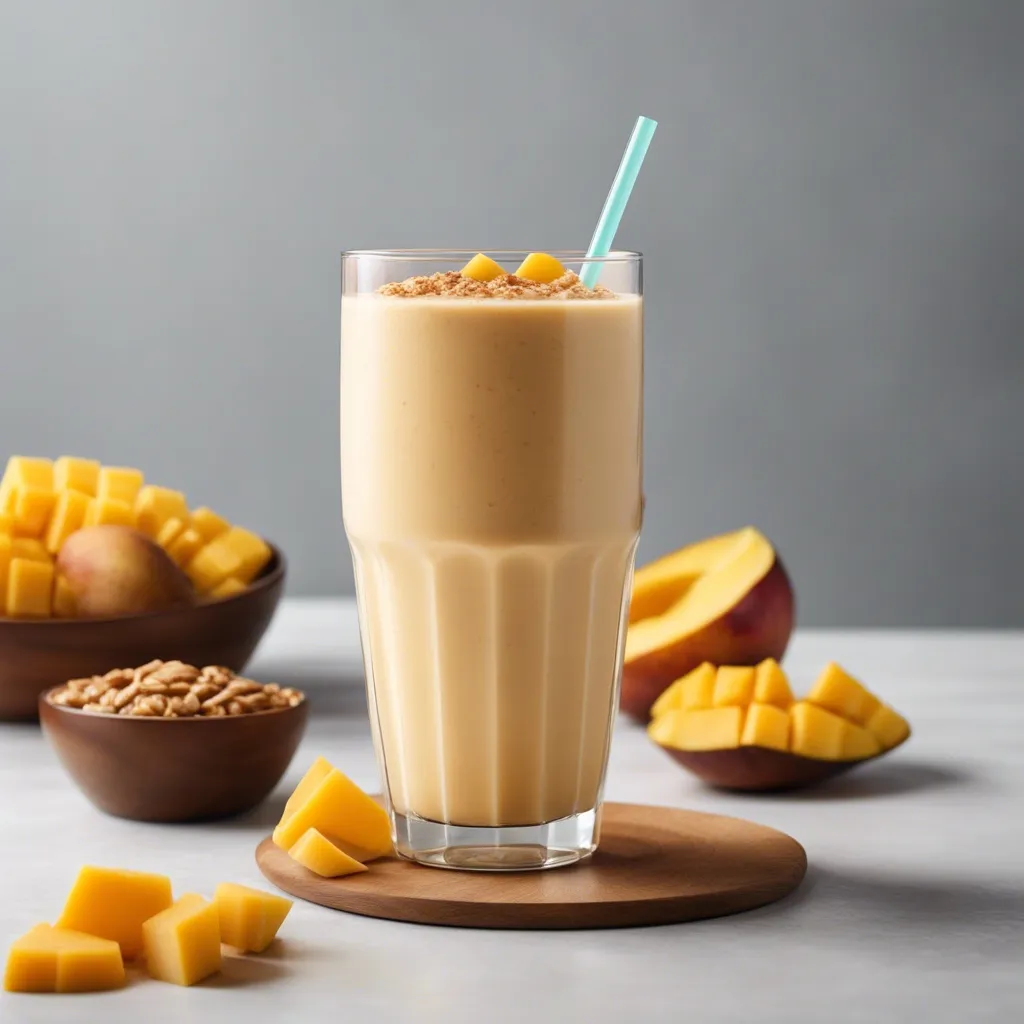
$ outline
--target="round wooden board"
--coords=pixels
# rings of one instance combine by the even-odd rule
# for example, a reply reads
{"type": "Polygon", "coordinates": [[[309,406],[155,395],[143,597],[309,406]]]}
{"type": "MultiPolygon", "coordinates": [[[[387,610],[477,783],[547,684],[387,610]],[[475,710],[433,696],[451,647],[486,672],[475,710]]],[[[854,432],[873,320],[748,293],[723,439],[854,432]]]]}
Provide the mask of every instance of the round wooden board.
{"type": "Polygon", "coordinates": [[[600,846],[594,856],[576,866],[521,873],[476,873],[424,867],[396,859],[374,862],[367,873],[326,880],[303,868],[266,838],[255,851],[261,873],[287,894],[323,906],[367,916],[434,925],[510,929],[565,929],[622,927],[683,922],[733,914],[777,901],[798,887],[806,871],[806,852],[793,838],[767,827],[734,818],[662,807],[610,803],[605,805],[600,846]]]}

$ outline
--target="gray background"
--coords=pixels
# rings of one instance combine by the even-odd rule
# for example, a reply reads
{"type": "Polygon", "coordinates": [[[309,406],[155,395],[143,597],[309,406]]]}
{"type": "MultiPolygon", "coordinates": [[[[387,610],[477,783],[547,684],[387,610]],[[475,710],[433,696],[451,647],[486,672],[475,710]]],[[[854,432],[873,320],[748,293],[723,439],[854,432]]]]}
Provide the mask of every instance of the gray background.
{"type": "Polygon", "coordinates": [[[351,574],[339,523],[337,452],[338,250],[368,246],[583,247],[636,114],[662,122],[617,242],[647,254],[647,518],[640,558],[749,521],[774,538],[797,581],[801,621],[808,625],[1024,626],[1024,4],[1013,0],[611,0],[520,0],[512,4],[199,0],[0,1],[0,449],[30,454],[80,453],[131,464],[279,540],[292,558],[291,594],[351,592],[351,574]]]}

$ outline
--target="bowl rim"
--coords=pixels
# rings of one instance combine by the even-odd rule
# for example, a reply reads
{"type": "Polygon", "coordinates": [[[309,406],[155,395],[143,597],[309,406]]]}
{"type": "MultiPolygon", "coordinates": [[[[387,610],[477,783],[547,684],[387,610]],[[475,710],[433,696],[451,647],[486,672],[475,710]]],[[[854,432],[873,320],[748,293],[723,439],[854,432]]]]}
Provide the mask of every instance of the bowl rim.
{"type": "Polygon", "coordinates": [[[50,697],[67,684],[62,683],[45,690],[39,697],[39,707],[45,706],[60,713],[101,721],[144,722],[215,722],[236,721],[277,715],[281,716],[308,708],[310,702],[305,691],[298,691],[302,698],[297,704],[281,708],[274,708],[250,712],[240,715],[206,716],[177,716],[173,718],[165,718],[161,716],[127,716],[102,714],[87,711],[83,708],[74,708],[53,703],[50,697]]]}
{"type": "Polygon", "coordinates": [[[0,630],[13,628],[42,630],[62,628],[67,629],[84,629],[100,624],[136,622],[199,612],[205,608],[226,606],[234,602],[240,602],[275,585],[285,577],[287,566],[286,559],[281,549],[267,538],[262,538],[271,550],[272,555],[263,572],[257,577],[241,592],[212,600],[200,600],[196,604],[153,611],[133,613],[115,616],[35,619],[0,616],[0,630]]]}

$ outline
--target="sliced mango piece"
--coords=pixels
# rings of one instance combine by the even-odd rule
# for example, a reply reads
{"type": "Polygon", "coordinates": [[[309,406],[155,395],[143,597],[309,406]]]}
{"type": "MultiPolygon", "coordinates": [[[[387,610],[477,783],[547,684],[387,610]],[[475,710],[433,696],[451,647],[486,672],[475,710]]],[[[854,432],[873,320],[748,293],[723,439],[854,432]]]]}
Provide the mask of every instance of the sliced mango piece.
{"type": "Polygon", "coordinates": [[[890,707],[886,705],[881,705],[876,709],[867,723],[867,728],[876,738],[884,749],[891,749],[904,741],[910,734],[910,727],[908,721],[890,707]]]}
{"type": "Polygon", "coordinates": [[[8,534],[0,533],[0,614],[6,615],[9,576],[11,557],[12,539],[8,534]]]}
{"type": "Polygon", "coordinates": [[[269,946],[293,905],[292,901],[276,895],[233,883],[221,883],[216,889],[214,901],[219,918],[221,941],[235,948],[249,952],[261,952],[269,946]]]}
{"type": "Polygon", "coordinates": [[[114,500],[133,505],[143,485],[143,473],[138,469],[123,467],[104,466],[100,469],[97,486],[96,495],[99,499],[114,500]]]}
{"type": "Polygon", "coordinates": [[[847,721],[843,736],[841,754],[842,760],[858,760],[875,756],[881,752],[881,745],[878,739],[868,730],[851,722],[847,721]]]}
{"type": "Polygon", "coordinates": [[[222,966],[221,936],[218,909],[215,903],[207,901],[197,894],[185,894],[171,906],[149,918],[141,925],[147,972],[152,978],[183,986],[190,986],[217,972],[222,966]]]}
{"type": "Polygon", "coordinates": [[[243,582],[249,583],[266,564],[271,556],[271,550],[264,540],[254,533],[239,526],[233,526],[214,543],[222,543],[238,556],[241,567],[238,576],[243,582]]]}
{"type": "Polygon", "coordinates": [[[209,542],[229,529],[230,523],[205,506],[195,509],[191,514],[191,526],[201,535],[205,542],[209,542]]]}
{"type": "Polygon", "coordinates": [[[94,498],[89,500],[83,523],[84,527],[100,525],[114,525],[135,527],[135,514],[132,506],[126,502],[109,499],[94,498]]]}
{"type": "Polygon", "coordinates": [[[43,561],[12,556],[9,568],[6,601],[6,614],[11,617],[28,618],[49,618],[51,611],[51,598],[54,574],[54,564],[48,560],[43,561]]]}
{"type": "Polygon", "coordinates": [[[795,699],[785,673],[775,659],[767,658],[756,667],[753,697],[753,701],[763,704],[769,704],[780,708],[787,709],[793,704],[795,699]]]}
{"type": "Polygon", "coordinates": [[[40,539],[46,532],[50,518],[57,501],[57,494],[54,490],[24,486],[16,489],[13,509],[14,531],[16,535],[40,539]]]}
{"type": "Polygon", "coordinates": [[[311,871],[323,877],[331,878],[340,877],[369,870],[366,866],[350,856],[321,834],[318,830],[310,828],[288,852],[290,857],[311,871]]]}
{"type": "Polygon", "coordinates": [[[686,712],[679,708],[670,708],[651,720],[647,726],[647,735],[656,743],[663,746],[673,746],[680,719],[686,712]]]}
{"type": "Polygon", "coordinates": [[[64,576],[56,575],[54,582],[52,601],[52,613],[54,617],[63,618],[74,618],[77,614],[77,604],[74,592],[64,576]]]}
{"type": "Polygon", "coordinates": [[[502,267],[491,258],[482,253],[478,253],[463,267],[461,272],[462,276],[486,283],[505,273],[502,267]]]}
{"type": "Polygon", "coordinates": [[[101,467],[99,461],[66,456],[62,456],[53,463],[53,488],[58,492],[73,490],[91,497],[95,496],[101,467]]]}
{"type": "Polygon", "coordinates": [[[790,718],[787,711],[772,704],[754,702],[748,708],[740,741],[741,746],[756,746],[785,751],[789,749],[790,718]]]}
{"type": "Polygon", "coordinates": [[[706,709],[680,712],[671,744],[679,749],[691,751],[730,749],[739,746],[742,732],[745,708],[737,706],[723,706],[706,709]]]}
{"type": "Polygon", "coordinates": [[[848,674],[834,661],[826,665],[807,697],[808,701],[862,726],[866,725],[881,703],[867,688],[848,674]]]}
{"type": "Polygon", "coordinates": [[[11,558],[20,558],[47,563],[53,560],[42,541],[33,538],[19,537],[14,537],[11,542],[11,558]]]}
{"type": "Polygon", "coordinates": [[[85,866],[79,872],[57,923],[58,927],[81,931],[117,942],[124,957],[130,960],[143,950],[142,923],[172,905],[170,879],[163,875],[91,866],[85,866]]]}
{"type": "Polygon", "coordinates": [[[345,775],[335,768],[330,771],[298,806],[287,817],[283,817],[273,834],[273,841],[281,848],[289,851],[310,828],[315,828],[337,845],[352,853],[360,861],[389,855],[393,849],[388,816],[384,808],[359,788],[345,775]]]}
{"type": "Polygon", "coordinates": [[[843,746],[847,723],[844,719],[814,704],[804,701],[794,703],[789,713],[791,718],[790,748],[793,753],[818,759],[837,760],[843,759],[843,746]]]}
{"type": "Polygon", "coordinates": [[[298,809],[334,768],[332,764],[322,757],[318,757],[304,774],[286,802],[282,815],[282,821],[286,819],[298,809]]]}
{"type": "Polygon", "coordinates": [[[556,280],[566,273],[565,267],[555,258],[545,253],[531,253],[523,261],[515,272],[515,276],[532,282],[545,284],[556,280]]]}
{"type": "Polygon", "coordinates": [[[179,566],[183,566],[190,561],[204,544],[203,539],[199,533],[191,527],[186,527],[167,548],[167,552],[179,566]]]}
{"type": "Polygon", "coordinates": [[[658,699],[652,707],[652,716],[656,717],[668,710],[675,708],[686,710],[711,707],[716,677],[716,669],[711,663],[705,662],[672,684],[658,699]]]}
{"type": "Polygon", "coordinates": [[[120,948],[116,942],[71,930],[54,928],[48,924],[39,924],[14,942],[9,951],[4,976],[4,989],[8,991],[69,993],[108,990],[122,987],[125,981],[125,971],[120,948]]]}
{"type": "Polygon", "coordinates": [[[712,702],[715,707],[733,706],[744,707],[750,703],[753,696],[755,677],[754,667],[734,666],[722,666],[718,668],[715,682],[712,702]]]}
{"type": "Polygon", "coordinates": [[[207,594],[229,577],[240,574],[242,567],[241,559],[236,552],[222,543],[224,537],[219,537],[199,550],[185,567],[185,571],[195,587],[200,594],[207,594]]]}
{"type": "Polygon", "coordinates": [[[189,512],[185,496],[180,492],[153,485],[146,485],[139,492],[134,505],[134,510],[137,529],[153,538],[158,535],[162,526],[171,518],[177,518],[185,522],[189,522],[189,512]]]}
{"type": "Polygon", "coordinates": [[[54,490],[54,473],[53,464],[50,459],[19,456],[10,456],[3,477],[0,481],[0,493],[7,495],[10,491],[25,487],[30,487],[50,491],[54,490]]]}
{"type": "Polygon", "coordinates": [[[65,540],[84,525],[85,518],[91,500],[85,492],[69,489],[60,491],[45,536],[45,547],[50,554],[57,554],[65,540]]]}
{"type": "Polygon", "coordinates": [[[186,524],[184,520],[174,517],[163,523],[155,537],[156,542],[166,551],[170,546],[186,528],[186,524]]]}
{"type": "Polygon", "coordinates": [[[208,597],[215,599],[221,599],[233,596],[246,590],[248,586],[235,577],[230,576],[209,591],[208,597]]]}

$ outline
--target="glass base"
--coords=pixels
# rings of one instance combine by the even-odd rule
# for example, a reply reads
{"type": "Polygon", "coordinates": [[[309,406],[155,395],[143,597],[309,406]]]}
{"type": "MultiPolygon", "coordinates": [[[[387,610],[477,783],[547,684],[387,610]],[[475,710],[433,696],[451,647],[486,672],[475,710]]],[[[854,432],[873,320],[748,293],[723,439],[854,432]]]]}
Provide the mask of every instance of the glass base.
{"type": "Polygon", "coordinates": [[[598,812],[591,810],[539,825],[507,827],[483,827],[451,825],[395,813],[396,849],[400,857],[428,866],[457,870],[482,871],[517,871],[538,870],[571,865],[589,856],[596,849],[598,838],[598,812]]]}

